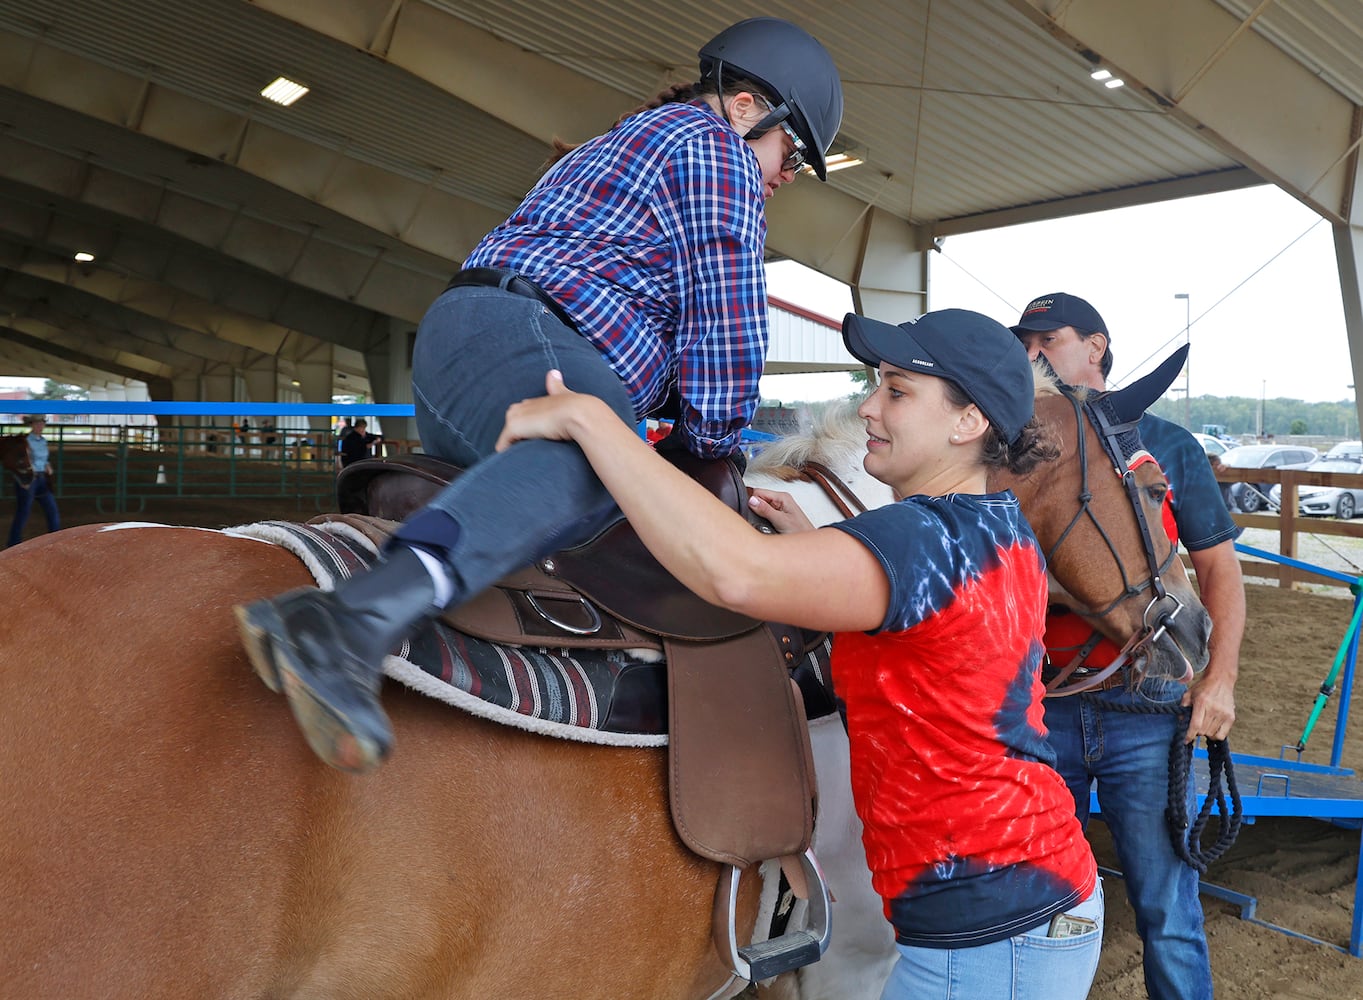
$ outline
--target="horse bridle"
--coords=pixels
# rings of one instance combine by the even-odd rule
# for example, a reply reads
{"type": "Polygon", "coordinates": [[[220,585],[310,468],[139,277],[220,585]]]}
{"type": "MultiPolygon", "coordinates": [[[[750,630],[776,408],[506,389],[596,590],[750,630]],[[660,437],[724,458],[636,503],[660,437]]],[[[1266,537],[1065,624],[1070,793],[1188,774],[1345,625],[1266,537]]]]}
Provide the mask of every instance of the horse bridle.
{"type": "Polygon", "coordinates": [[[1081,476],[1078,511],[1046,554],[1048,564],[1082,519],[1087,518],[1101,537],[1118,568],[1123,592],[1099,611],[1073,610],[1086,619],[1099,621],[1122,604],[1149,591],[1153,594],[1143,613],[1142,627],[1129,639],[1111,664],[1074,682],[1067,682],[1102,638],[1097,631],[1047,685],[1047,697],[1062,697],[1094,689],[1156,642],[1182,611],[1184,604],[1164,587],[1163,576],[1177,556],[1177,545],[1171,545],[1168,556],[1161,563],[1156,554],[1153,534],[1141,500],[1133,468],[1120,443],[1125,436],[1136,436],[1136,420],[1118,421],[1104,402],[1107,394],[1085,394],[1084,398],[1066,385],[1059,389],[1072,406],[1076,421],[1078,462],[1081,476]],[[1086,418],[1093,427],[1115,472],[1121,478],[1134,511],[1142,539],[1148,577],[1140,583],[1132,583],[1120,554],[1092,510],[1088,476],[1086,418]]]}

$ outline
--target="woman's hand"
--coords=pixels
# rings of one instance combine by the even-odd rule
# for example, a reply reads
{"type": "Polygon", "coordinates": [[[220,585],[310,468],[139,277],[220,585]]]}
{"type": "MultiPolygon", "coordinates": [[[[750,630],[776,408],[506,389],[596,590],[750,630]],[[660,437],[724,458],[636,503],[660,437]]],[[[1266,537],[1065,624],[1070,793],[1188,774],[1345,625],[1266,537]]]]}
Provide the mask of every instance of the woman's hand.
{"type": "Polygon", "coordinates": [[[546,396],[530,398],[509,406],[504,425],[495,446],[496,452],[504,451],[518,441],[536,439],[574,441],[574,426],[583,426],[581,420],[594,397],[574,392],[567,388],[560,371],[551,369],[546,376],[546,396]]]}
{"type": "Polygon", "coordinates": [[[751,510],[758,515],[767,519],[782,534],[803,531],[814,530],[814,525],[789,493],[758,488],[754,488],[748,502],[751,510]]]}

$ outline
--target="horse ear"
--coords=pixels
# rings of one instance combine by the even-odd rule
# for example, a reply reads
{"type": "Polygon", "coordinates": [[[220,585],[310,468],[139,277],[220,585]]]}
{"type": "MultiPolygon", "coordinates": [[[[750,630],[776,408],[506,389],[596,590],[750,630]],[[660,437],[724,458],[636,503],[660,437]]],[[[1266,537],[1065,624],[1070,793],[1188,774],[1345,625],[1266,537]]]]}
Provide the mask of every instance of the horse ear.
{"type": "Polygon", "coordinates": [[[1163,395],[1183,368],[1189,351],[1189,345],[1183,344],[1153,371],[1127,386],[1107,394],[1107,399],[1111,404],[1119,421],[1126,422],[1139,419],[1151,405],[1163,395]]]}

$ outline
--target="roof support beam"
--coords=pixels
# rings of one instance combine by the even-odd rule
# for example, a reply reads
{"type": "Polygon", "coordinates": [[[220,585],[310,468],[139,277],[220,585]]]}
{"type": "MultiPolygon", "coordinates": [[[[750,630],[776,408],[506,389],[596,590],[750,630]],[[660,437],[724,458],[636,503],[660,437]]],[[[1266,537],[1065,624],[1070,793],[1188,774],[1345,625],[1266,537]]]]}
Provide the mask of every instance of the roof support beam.
{"type": "Polygon", "coordinates": [[[852,290],[856,312],[869,317],[896,324],[927,312],[929,293],[928,254],[931,248],[922,229],[912,229],[883,211],[872,209],[863,230],[857,272],[852,290]]]}
{"type": "MultiPolygon", "coordinates": [[[[1356,147],[1348,162],[1350,182],[1345,203],[1345,220],[1332,226],[1341,287],[1346,330],[1350,348],[1354,387],[1363,386],[1363,156],[1356,147]]],[[[1363,135],[1363,109],[1355,109],[1353,128],[1355,135],[1363,135]]],[[[1355,390],[1356,410],[1361,394],[1355,390]]]]}
{"type": "Polygon", "coordinates": [[[1048,202],[938,221],[930,225],[933,237],[963,234],[1019,224],[1092,213],[1136,205],[1151,204],[1179,198],[1236,190],[1265,184],[1265,179],[1247,168],[1235,168],[1200,175],[1094,194],[1072,197],[1056,202],[1048,202]]]}

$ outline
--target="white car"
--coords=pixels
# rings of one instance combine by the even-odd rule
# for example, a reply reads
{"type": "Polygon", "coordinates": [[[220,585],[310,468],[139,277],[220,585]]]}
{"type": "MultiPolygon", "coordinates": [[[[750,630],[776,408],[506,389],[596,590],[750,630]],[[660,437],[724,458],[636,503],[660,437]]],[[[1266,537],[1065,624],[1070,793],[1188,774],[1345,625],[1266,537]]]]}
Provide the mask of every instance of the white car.
{"type": "MultiPolygon", "coordinates": [[[[1308,446],[1262,444],[1264,445],[1245,445],[1230,449],[1220,459],[1223,466],[1232,469],[1280,468],[1285,467],[1302,468],[1319,457],[1317,450],[1308,446]]],[[[1238,509],[1246,513],[1255,513],[1271,505],[1276,509],[1269,496],[1271,484],[1260,482],[1247,481],[1231,483],[1227,492],[1228,504],[1232,510],[1238,509]]]]}
{"type": "MultiPolygon", "coordinates": [[[[1327,516],[1332,514],[1343,521],[1354,517],[1363,506],[1363,488],[1351,488],[1316,485],[1303,485],[1298,488],[1298,509],[1302,515],[1327,516]]],[[[1359,461],[1327,458],[1316,460],[1302,471],[1358,474],[1363,473],[1363,465],[1359,461]]],[[[1275,484],[1269,492],[1271,507],[1280,508],[1281,485],[1275,484]]]]}
{"type": "Polygon", "coordinates": [[[1354,440],[1337,443],[1328,450],[1323,457],[1327,459],[1337,459],[1352,460],[1358,462],[1363,462],[1363,441],[1354,440]]]}
{"type": "Polygon", "coordinates": [[[1192,436],[1199,442],[1207,456],[1222,456],[1231,446],[1221,439],[1215,436],[1203,433],[1192,433],[1192,436]]]}

